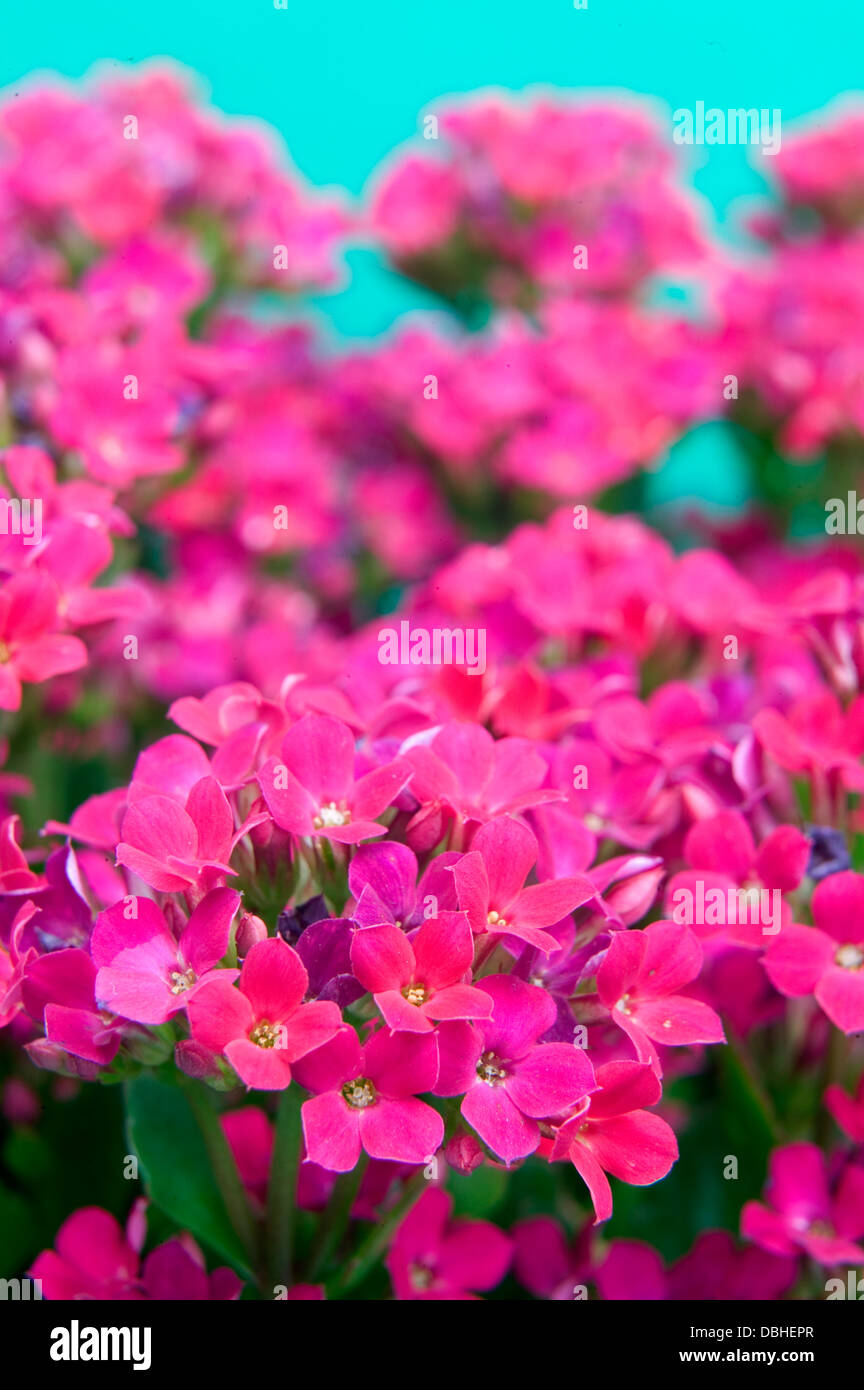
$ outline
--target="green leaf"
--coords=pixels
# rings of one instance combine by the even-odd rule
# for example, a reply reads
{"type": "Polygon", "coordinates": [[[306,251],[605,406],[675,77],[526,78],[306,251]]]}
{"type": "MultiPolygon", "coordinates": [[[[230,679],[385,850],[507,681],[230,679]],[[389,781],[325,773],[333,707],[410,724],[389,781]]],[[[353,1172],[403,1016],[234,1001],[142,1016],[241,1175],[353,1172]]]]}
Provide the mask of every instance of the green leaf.
{"type": "Polygon", "coordinates": [[[242,1244],[232,1226],[210,1164],[205,1144],[189,1102],[181,1088],[146,1074],[126,1083],[127,1126],[132,1152],[137,1154],[144,1183],[151,1199],[183,1229],[189,1231],[248,1277],[252,1275],[242,1244]]]}

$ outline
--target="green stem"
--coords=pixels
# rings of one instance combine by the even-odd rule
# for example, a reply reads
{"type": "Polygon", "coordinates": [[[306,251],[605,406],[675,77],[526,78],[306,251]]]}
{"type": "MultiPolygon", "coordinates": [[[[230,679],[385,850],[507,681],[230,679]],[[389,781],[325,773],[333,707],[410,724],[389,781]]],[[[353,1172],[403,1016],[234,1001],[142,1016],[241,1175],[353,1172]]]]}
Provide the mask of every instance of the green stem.
{"type": "Polygon", "coordinates": [[[728,1024],[726,1028],[727,1042],[726,1049],[718,1054],[721,1065],[725,1061],[727,1070],[736,1075],[752,1106],[764,1126],[766,1133],[775,1145],[781,1142],[783,1137],[779,1120],[773,1104],[745,1045],[728,1024]]]}
{"type": "Polygon", "coordinates": [[[299,1087],[292,1083],[280,1096],[275,1126],[274,1147],[271,1161],[268,1186],[268,1233],[271,1276],[274,1284],[284,1283],[288,1285],[292,1282],[297,1186],[302,1138],[301,1106],[303,1097],[299,1087]]]}
{"type": "Polygon", "coordinates": [[[400,1198],[379,1224],[375,1226],[360,1245],[341,1273],[328,1289],[328,1297],[339,1298],[363,1280],[388,1246],[394,1231],[418,1199],[426,1184],[424,1170],[420,1169],[407,1182],[400,1198]]]}
{"type": "Polygon", "coordinates": [[[181,1081],[201,1132],[213,1173],[231,1224],[242,1244],[252,1269],[256,1268],[257,1240],[255,1225],[242,1182],[235,1161],[209,1093],[201,1084],[188,1078],[181,1077],[181,1081]]]}
{"type": "Polygon", "coordinates": [[[349,1224],[353,1207],[368,1163],[368,1156],[363,1152],[354,1169],[338,1178],[334,1187],[310,1257],[309,1281],[314,1282],[327,1265],[339,1247],[349,1224]]]}
{"type": "Polygon", "coordinates": [[[820,1090],[820,1105],[816,1122],[816,1143],[823,1147],[827,1146],[831,1136],[833,1119],[823,1100],[824,1093],[831,1084],[843,1082],[847,1053],[847,1037],[838,1029],[832,1026],[824,1056],[820,1090]]]}

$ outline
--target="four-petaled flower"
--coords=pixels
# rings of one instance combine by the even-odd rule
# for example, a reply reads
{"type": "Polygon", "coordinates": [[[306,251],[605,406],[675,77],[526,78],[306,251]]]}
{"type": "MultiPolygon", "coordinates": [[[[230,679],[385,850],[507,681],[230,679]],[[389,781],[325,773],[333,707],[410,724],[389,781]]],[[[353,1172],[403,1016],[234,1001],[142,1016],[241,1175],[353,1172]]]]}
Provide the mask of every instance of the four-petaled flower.
{"type": "Polygon", "coordinates": [[[338,1005],[329,1001],[302,1002],[308,987],[308,975],[297,954],[279,937],[255,943],[245,959],[236,988],[230,972],[223,972],[203,983],[189,998],[187,1008],[193,1040],[214,1053],[222,1054],[248,1087],[263,1090],[284,1090],[291,1082],[291,1064],[333,1038],[342,1023],[338,1005]]]}
{"type": "Polygon", "coordinates": [[[307,1156],[312,1162],[337,1173],[354,1169],[363,1150],[373,1158],[408,1164],[426,1163],[436,1153],[444,1134],[443,1120],[436,1110],[416,1097],[433,1089],[438,1076],[438,1049],[435,1034],[388,1034],[386,1030],[377,1031],[363,1047],[352,1027],[343,1026],[334,1038],[299,1064],[295,1073],[300,1084],[315,1093],[301,1108],[307,1156]]]}

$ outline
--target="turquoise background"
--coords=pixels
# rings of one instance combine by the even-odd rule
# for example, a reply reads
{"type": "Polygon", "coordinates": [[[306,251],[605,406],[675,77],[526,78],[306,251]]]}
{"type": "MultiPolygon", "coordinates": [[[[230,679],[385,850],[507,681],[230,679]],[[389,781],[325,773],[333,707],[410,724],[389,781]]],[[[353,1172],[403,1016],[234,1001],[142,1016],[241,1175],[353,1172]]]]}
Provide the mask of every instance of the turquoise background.
{"type": "MultiPolygon", "coordinates": [[[[162,0],[48,0],[14,7],[3,5],[0,85],[13,86],[35,69],[80,77],[98,60],[123,64],[166,55],[202,74],[215,105],[231,113],[256,116],[280,129],[299,168],[314,185],[339,185],[357,194],[379,161],[418,131],[419,116],[443,96],[495,85],[515,90],[534,85],[631,91],[653,98],[668,119],[678,106],[781,108],[784,126],[859,85],[864,44],[863,0],[724,0],[723,4],[674,3],[670,0],[588,0],[587,10],[575,10],[570,0],[290,0],[282,11],[269,0],[162,0]]],[[[402,313],[430,301],[387,271],[370,250],[349,255],[350,285],[327,301],[327,316],[340,336],[380,334],[402,313]]],[[[734,238],[742,201],[765,187],[742,147],[714,146],[683,151],[722,235],[734,238]]],[[[660,493],[678,494],[687,475],[714,456],[712,493],[718,501],[735,502],[742,486],[733,449],[725,462],[716,453],[728,446],[721,431],[710,426],[708,434],[680,449],[657,483],[660,493]]]]}

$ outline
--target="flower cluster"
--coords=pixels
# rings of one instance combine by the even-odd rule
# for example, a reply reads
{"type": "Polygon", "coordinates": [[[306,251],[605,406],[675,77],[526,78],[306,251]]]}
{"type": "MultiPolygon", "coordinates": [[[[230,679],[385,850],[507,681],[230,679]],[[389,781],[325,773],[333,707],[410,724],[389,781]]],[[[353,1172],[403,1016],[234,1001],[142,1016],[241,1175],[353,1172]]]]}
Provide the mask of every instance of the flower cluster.
{"type": "Polygon", "coordinates": [[[370,214],[371,227],[397,264],[409,275],[451,297],[480,292],[500,302],[529,306],[544,292],[626,294],[657,269],[691,264],[705,255],[705,243],[692,201],[683,188],[676,187],[670,144],[645,110],[599,102],[575,102],[541,96],[519,105],[504,97],[491,97],[448,108],[440,119],[427,117],[424,132],[428,140],[443,138],[445,156],[407,154],[385,173],[375,193],[370,214]],[[580,248],[589,251],[581,280],[573,275],[574,253],[580,248]]]}
{"type": "Polygon", "coordinates": [[[797,500],[773,467],[826,446],[825,480],[852,461],[861,431],[857,117],[783,147],[781,212],[761,222],[764,262],[729,267],[702,232],[658,124],[635,106],[499,97],[441,113],[442,157],[410,155],[393,165],[357,215],[300,188],[261,133],[202,110],[178,76],[155,69],[77,89],[33,88],[0,105],[0,508],[0,697],[9,770],[0,777],[0,1014],[4,1124],[35,1134],[40,1108],[72,1106],[121,1082],[139,1197],[67,1209],[53,1248],[25,1256],[46,1297],[226,1300],[237,1298],[572,1299],[821,1297],[864,1260],[864,556],[855,539],[799,546],[783,535],[797,500]],[[695,549],[616,509],[616,492],[695,424],[721,412],[724,380],[741,382],[734,417],[762,451],[755,514],[695,549]],[[399,270],[439,293],[463,320],[452,332],[423,321],[361,351],[328,353],[272,299],[334,282],[337,241],[371,228],[399,270]],[[648,280],[685,264],[705,278],[712,315],[687,319],[651,306],[648,280]],[[687,1183],[706,1183],[700,1214],[681,1216],[687,1183]]]}

